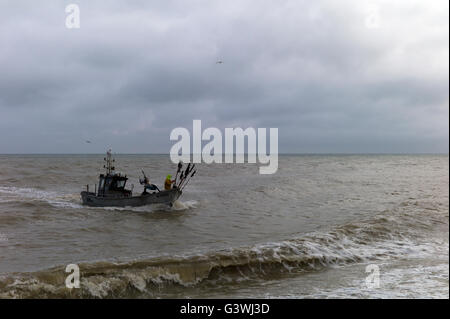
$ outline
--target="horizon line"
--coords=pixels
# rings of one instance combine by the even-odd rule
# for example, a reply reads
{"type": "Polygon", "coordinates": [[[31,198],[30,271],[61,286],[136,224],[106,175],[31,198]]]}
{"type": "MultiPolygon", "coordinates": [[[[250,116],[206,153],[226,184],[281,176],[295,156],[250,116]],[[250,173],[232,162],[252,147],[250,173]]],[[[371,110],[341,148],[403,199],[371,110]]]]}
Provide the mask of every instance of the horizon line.
{"type": "MultiPolygon", "coordinates": [[[[278,155],[449,155],[449,151],[445,152],[278,152],[278,155]]],[[[103,155],[106,153],[84,153],[78,152],[80,153],[0,153],[0,155],[103,155]]],[[[170,153],[139,153],[117,152],[113,152],[112,155],[166,155],[170,156],[170,153]]],[[[232,153],[232,155],[248,155],[249,153],[242,153],[236,154],[232,153]]],[[[200,155],[203,153],[190,153],[189,156],[196,155],[200,155]]],[[[258,155],[258,153],[250,153],[251,155],[258,155]]],[[[224,153],[221,155],[231,155],[228,153],[224,153]]]]}

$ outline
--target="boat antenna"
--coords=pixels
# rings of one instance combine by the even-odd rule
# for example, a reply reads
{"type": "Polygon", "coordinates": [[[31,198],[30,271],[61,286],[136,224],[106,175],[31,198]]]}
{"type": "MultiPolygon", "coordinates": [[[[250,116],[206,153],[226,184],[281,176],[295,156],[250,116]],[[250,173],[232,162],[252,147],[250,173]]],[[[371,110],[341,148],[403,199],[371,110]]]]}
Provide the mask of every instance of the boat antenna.
{"type": "Polygon", "coordinates": [[[111,149],[109,149],[106,154],[108,155],[104,158],[105,164],[103,167],[106,168],[106,172],[107,174],[111,174],[115,169],[115,168],[113,165],[113,163],[116,161],[112,158],[111,149]]]}

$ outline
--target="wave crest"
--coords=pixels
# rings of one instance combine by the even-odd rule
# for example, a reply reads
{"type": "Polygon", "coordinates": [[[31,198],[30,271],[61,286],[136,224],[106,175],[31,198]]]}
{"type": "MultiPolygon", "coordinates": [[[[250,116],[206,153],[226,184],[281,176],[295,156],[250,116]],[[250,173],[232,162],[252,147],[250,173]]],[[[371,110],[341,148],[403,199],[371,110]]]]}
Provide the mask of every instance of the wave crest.
{"type": "Polygon", "coordinates": [[[315,232],[296,238],[275,243],[269,243],[187,256],[178,256],[172,257],[164,256],[122,263],[115,263],[105,261],[79,264],[81,288],[77,289],[67,289],[64,284],[67,275],[64,271],[65,267],[58,267],[37,272],[22,274],[11,274],[0,278],[0,298],[121,298],[156,297],[166,290],[204,285],[220,285],[247,280],[275,278],[294,273],[319,270],[324,268],[401,256],[422,258],[426,255],[446,252],[436,252],[436,247],[449,250],[445,243],[431,244],[418,244],[410,233],[408,237],[400,227],[395,232],[388,225],[393,223],[389,218],[381,217],[375,222],[346,224],[326,232],[315,232]]]}

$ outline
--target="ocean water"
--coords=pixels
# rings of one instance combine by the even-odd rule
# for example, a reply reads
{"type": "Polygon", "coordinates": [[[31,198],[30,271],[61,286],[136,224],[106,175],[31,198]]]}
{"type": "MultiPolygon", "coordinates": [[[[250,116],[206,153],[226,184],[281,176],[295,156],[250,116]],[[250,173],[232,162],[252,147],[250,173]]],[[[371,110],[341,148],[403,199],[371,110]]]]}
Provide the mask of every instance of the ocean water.
{"type": "MultiPolygon", "coordinates": [[[[89,183],[93,190],[99,173],[103,171],[103,155],[0,155],[0,298],[237,298],[246,297],[269,298],[449,298],[449,155],[282,155],[279,159],[279,171],[273,175],[259,175],[257,164],[198,164],[197,173],[173,207],[151,206],[132,208],[91,208],[82,206],[79,194],[89,183]],[[65,285],[67,264],[77,264],[80,269],[80,288],[68,289],[65,285]],[[375,267],[377,272],[367,272],[375,267]]],[[[176,172],[176,167],[166,155],[116,155],[116,168],[129,176],[128,185],[134,184],[134,193],[142,192],[138,180],[141,169],[145,170],[154,184],[162,185],[165,175],[176,172]]]]}

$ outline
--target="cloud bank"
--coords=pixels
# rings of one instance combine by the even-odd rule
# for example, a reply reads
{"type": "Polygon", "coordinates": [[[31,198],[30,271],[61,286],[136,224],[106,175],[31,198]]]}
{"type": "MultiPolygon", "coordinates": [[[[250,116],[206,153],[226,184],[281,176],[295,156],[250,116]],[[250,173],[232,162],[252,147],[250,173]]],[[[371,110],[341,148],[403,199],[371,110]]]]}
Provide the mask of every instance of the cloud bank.
{"type": "Polygon", "coordinates": [[[201,119],[203,125],[218,127],[279,127],[279,152],[298,153],[383,153],[448,152],[449,70],[449,30],[448,1],[284,1],[95,1],[37,1],[1,1],[0,10],[0,153],[99,153],[111,146],[115,152],[136,153],[167,153],[173,144],[168,137],[174,127],[192,128],[192,119],[201,119]],[[80,29],[66,29],[65,6],[74,2],[80,6],[80,29]]]}

